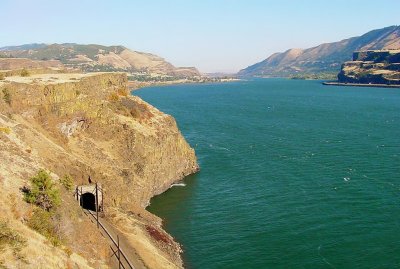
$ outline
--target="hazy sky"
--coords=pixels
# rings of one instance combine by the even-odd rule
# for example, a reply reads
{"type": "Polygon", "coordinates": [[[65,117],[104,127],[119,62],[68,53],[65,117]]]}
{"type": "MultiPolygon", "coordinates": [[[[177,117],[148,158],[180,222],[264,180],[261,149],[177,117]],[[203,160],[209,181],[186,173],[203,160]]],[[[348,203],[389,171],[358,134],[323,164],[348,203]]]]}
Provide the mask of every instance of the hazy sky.
{"type": "Polygon", "coordinates": [[[0,0],[2,23],[0,34],[0,46],[15,45],[30,43],[61,43],[70,42],[86,44],[123,45],[134,50],[149,52],[159,55],[177,66],[197,66],[201,72],[236,71],[265,58],[273,53],[295,47],[305,48],[362,34],[370,30],[400,24],[400,0],[274,0],[130,0],[112,0],[108,1],[96,0],[0,0]]]}

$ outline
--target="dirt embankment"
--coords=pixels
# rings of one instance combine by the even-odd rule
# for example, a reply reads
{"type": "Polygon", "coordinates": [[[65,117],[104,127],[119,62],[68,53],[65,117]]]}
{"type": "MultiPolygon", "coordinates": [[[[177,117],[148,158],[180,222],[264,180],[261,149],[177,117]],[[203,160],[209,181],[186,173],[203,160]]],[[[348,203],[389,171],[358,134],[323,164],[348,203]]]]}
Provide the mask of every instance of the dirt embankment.
{"type": "Polygon", "coordinates": [[[59,233],[65,237],[62,247],[53,247],[45,237],[29,228],[26,223],[30,216],[31,207],[23,201],[20,189],[41,168],[50,171],[55,179],[68,174],[73,178],[75,185],[86,184],[89,175],[103,186],[107,221],[126,238],[124,242],[134,248],[144,266],[151,268],[181,268],[180,246],[161,228],[161,220],[144,209],[151,197],[168,189],[172,183],[198,170],[194,151],[180,134],[174,119],[136,97],[129,96],[126,74],[120,73],[101,73],[86,75],[62,74],[43,75],[22,80],[17,77],[8,77],[0,83],[0,190],[0,221],[7,221],[9,226],[28,242],[22,249],[25,259],[19,259],[12,250],[0,253],[0,260],[5,267],[42,268],[107,268],[111,266],[108,252],[100,246],[104,246],[102,239],[80,213],[71,193],[65,193],[60,213],[65,223],[59,233]],[[47,253],[43,259],[41,253],[47,253]]]}

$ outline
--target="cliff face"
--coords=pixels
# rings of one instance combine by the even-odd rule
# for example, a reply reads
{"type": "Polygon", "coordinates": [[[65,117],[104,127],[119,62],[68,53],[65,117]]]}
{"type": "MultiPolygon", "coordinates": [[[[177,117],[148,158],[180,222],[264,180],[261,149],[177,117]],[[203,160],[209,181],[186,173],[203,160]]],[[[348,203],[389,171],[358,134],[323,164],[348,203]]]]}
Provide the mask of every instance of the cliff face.
{"type": "Polygon", "coordinates": [[[293,75],[327,73],[338,72],[342,63],[351,60],[351,56],[354,51],[360,50],[372,50],[395,49],[400,49],[400,26],[392,26],[371,31],[359,37],[354,37],[336,42],[322,44],[318,46],[306,49],[290,49],[281,53],[276,53],[264,60],[248,67],[242,70],[237,74],[240,76],[276,76],[285,77],[293,75]]]}
{"type": "Polygon", "coordinates": [[[368,51],[362,51],[354,52],[353,57],[353,61],[349,61],[344,63],[338,76],[339,82],[344,83],[380,84],[400,85],[400,50],[370,50],[368,51]]]}
{"type": "MultiPolygon", "coordinates": [[[[2,166],[0,170],[1,184],[0,188],[6,193],[14,193],[22,209],[24,206],[19,189],[40,167],[49,170],[58,178],[69,173],[77,184],[86,184],[89,174],[93,181],[101,182],[104,189],[105,208],[107,221],[126,237],[129,243],[141,258],[143,265],[152,268],[175,268],[183,266],[179,255],[180,247],[161,229],[161,220],[144,210],[151,197],[168,189],[173,183],[198,170],[195,154],[180,133],[174,119],[136,97],[129,96],[126,75],[122,73],[86,74],[65,74],[33,75],[27,78],[15,77],[7,77],[0,84],[0,128],[4,131],[0,133],[2,166]],[[165,235],[167,243],[157,241],[148,231],[154,229],[165,235]]],[[[5,206],[0,208],[11,216],[10,209],[5,206]]],[[[107,261],[98,256],[98,261],[107,265],[107,261]]],[[[81,228],[71,223],[74,231],[81,228]]],[[[71,243],[72,250],[77,248],[71,243]]],[[[94,266],[87,261],[88,266],[94,266]]],[[[15,218],[16,223],[21,222],[15,218]]]]}

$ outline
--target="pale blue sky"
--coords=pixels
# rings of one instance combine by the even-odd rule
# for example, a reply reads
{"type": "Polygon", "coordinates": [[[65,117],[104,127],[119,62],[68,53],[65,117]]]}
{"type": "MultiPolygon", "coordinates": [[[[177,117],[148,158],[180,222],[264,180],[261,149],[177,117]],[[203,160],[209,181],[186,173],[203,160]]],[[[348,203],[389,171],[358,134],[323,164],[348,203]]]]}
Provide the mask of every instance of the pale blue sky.
{"type": "Polygon", "coordinates": [[[134,50],[149,52],[158,54],[177,66],[196,66],[203,72],[223,71],[228,72],[236,71],[265,58],[273,53],[295,47],[305,48],[362,34],[370,30],[400,24],[400,0],[381,0],[377,1],[359,0],[205,0],[198,1],[190,0],[114,0],[110,1],[94,0],[0,0],[2,23],[0,34],[0,46],[15,45],[30,43],[61,43],[70,42],[86,44],[93,43],[107,45],[123,45],[134,50]]]}

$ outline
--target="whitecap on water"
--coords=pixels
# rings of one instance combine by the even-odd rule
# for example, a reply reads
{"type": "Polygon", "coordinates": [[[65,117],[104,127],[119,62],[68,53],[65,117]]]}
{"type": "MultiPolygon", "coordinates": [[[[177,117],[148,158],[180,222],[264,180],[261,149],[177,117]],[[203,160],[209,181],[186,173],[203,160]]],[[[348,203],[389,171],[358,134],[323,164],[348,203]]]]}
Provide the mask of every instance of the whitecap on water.
{"type": "Polygon", "coordinates": [[[177,186],[181,187],[185,187],[186,185],[186,184],[182,182],[183,183],[175,183],[170,186],[173,187],[179,187],[177,186]]]}

